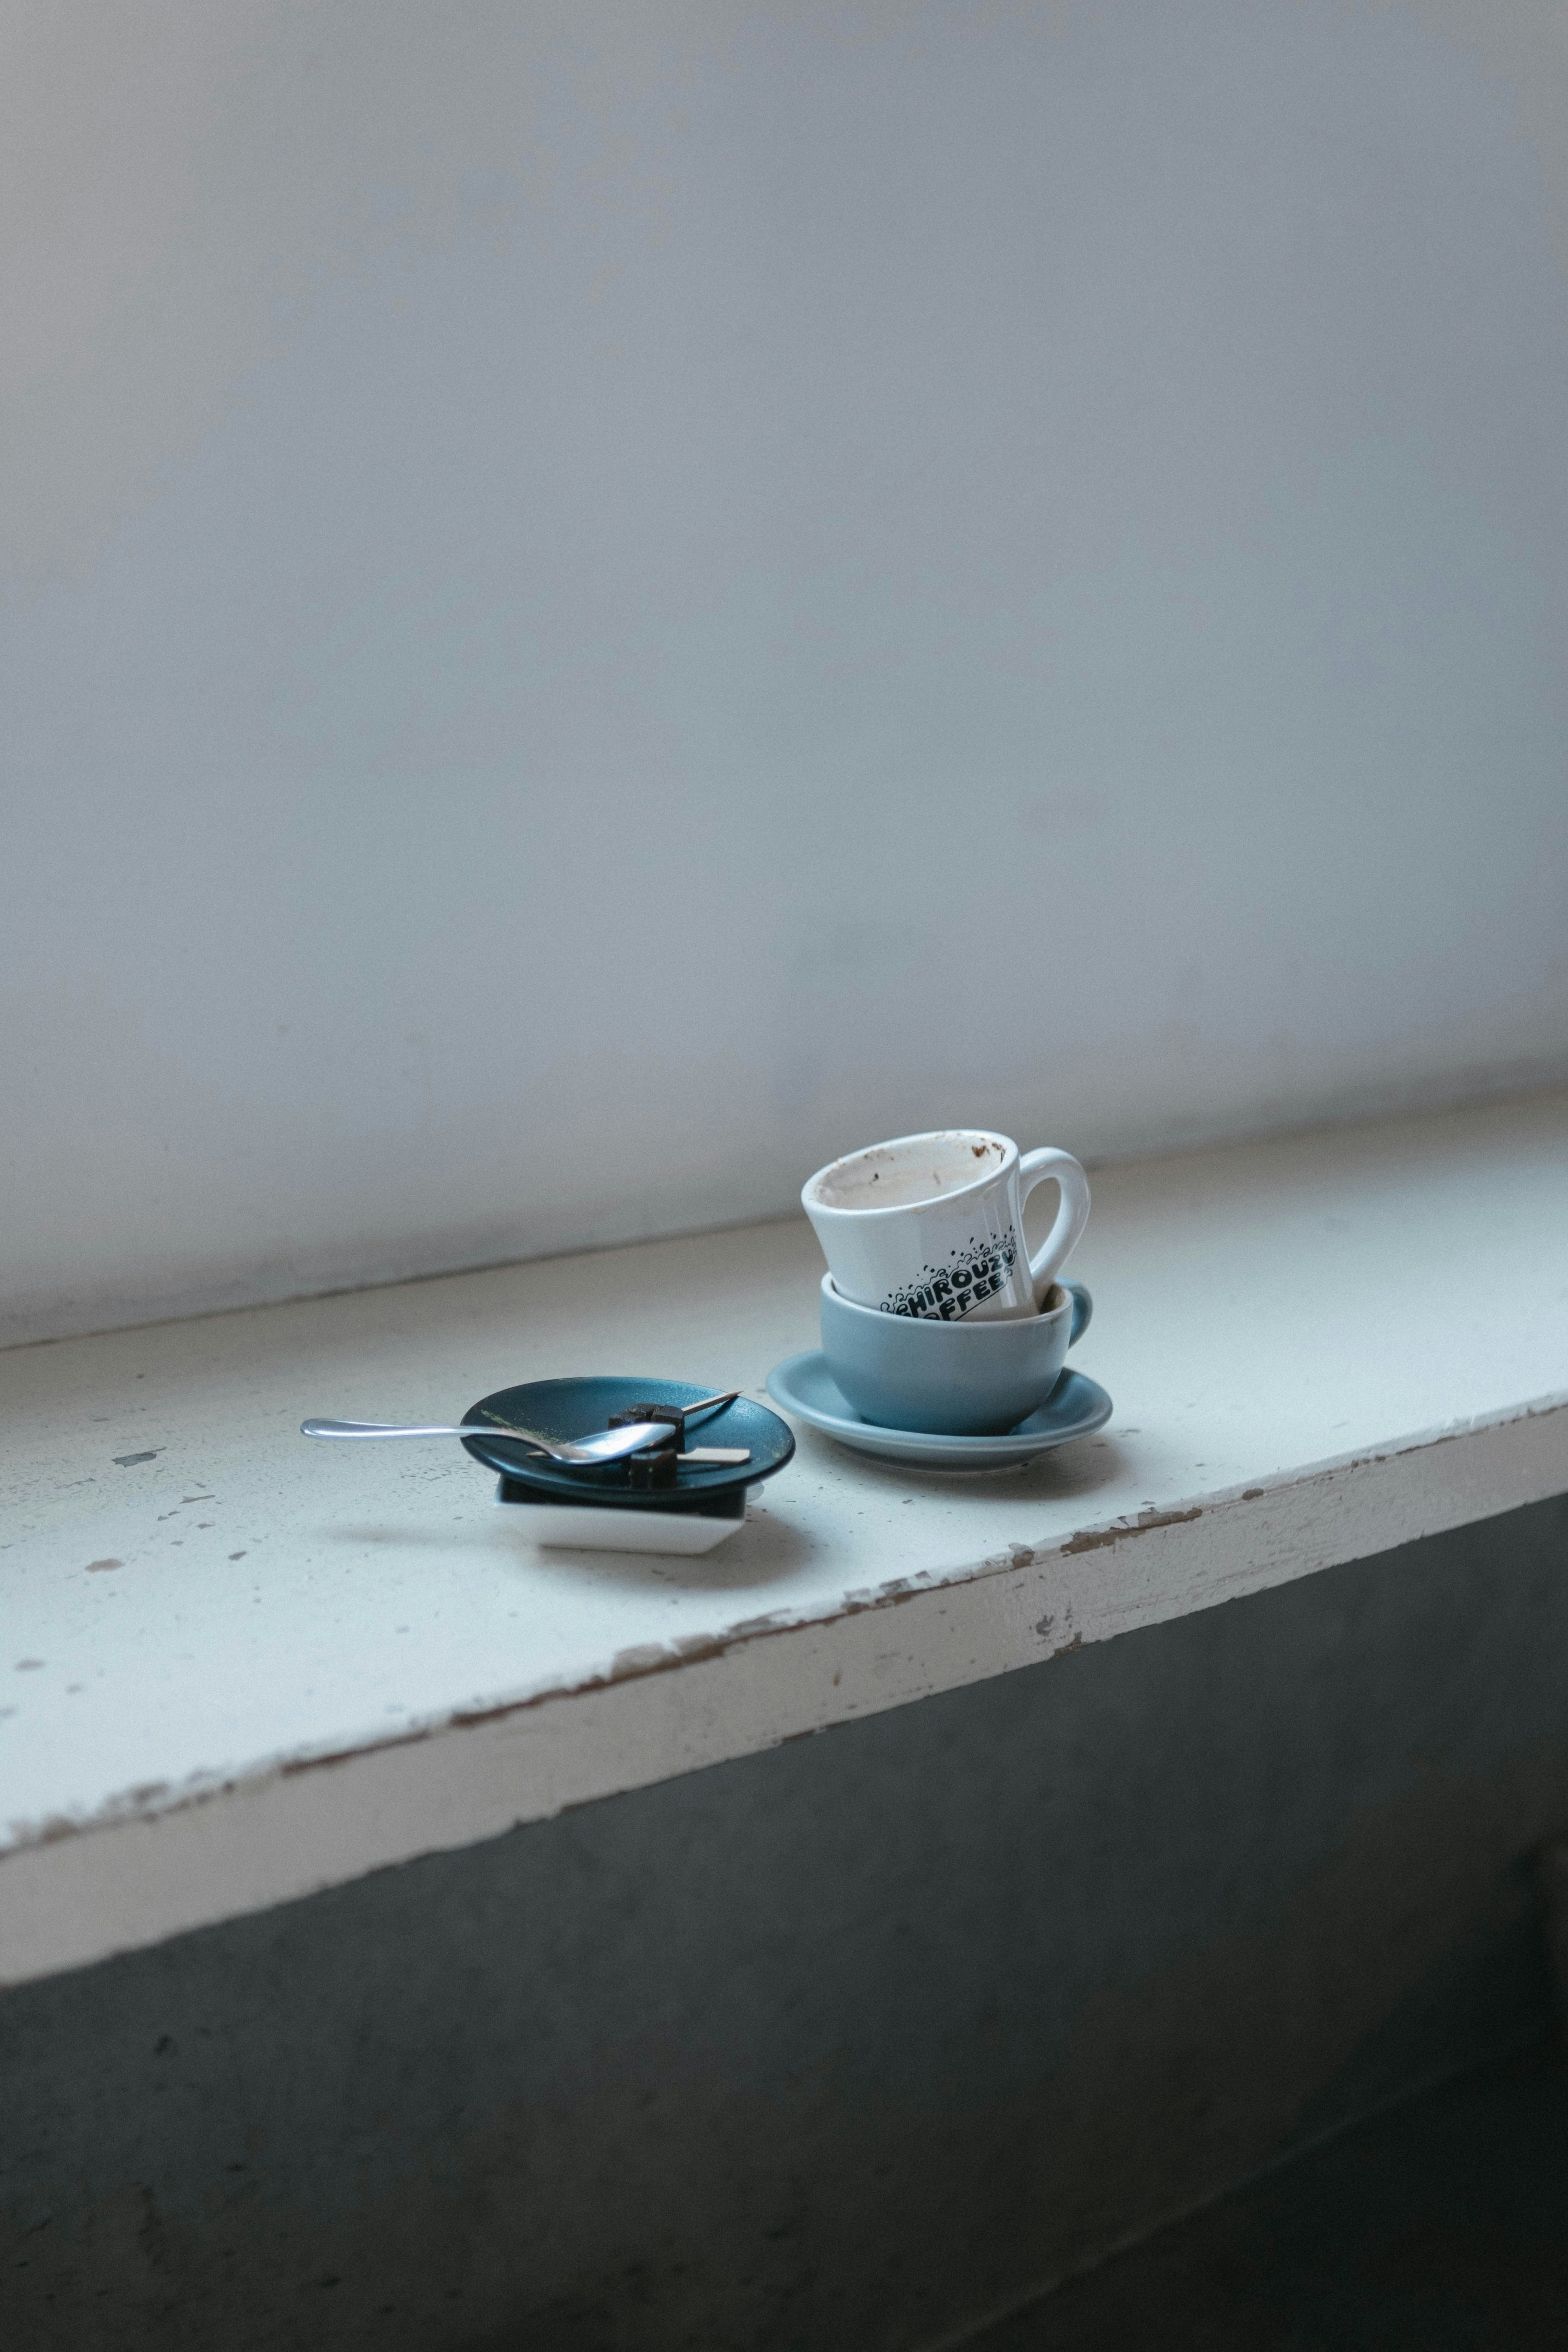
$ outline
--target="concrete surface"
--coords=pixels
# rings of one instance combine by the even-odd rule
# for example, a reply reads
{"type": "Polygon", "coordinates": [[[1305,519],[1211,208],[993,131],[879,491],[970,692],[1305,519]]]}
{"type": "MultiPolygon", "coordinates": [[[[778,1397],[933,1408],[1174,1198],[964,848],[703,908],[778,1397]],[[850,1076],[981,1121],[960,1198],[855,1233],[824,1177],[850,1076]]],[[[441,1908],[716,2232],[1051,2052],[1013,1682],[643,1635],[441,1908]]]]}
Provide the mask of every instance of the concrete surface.
{"type": "Polygon", "coordinates": [[[658,1786],[5,1996],[0,2008],[6,2339],[21,2352],[904,2352],[973,2325],[1322,2131],[1438,2073],[1540,2034],[1549,1989],[1527,1858],[1568,1816],[1568,1501],[1556,1501],[658,1786]]]}
{"type": "Polygon", "coordinates": [[[1074,2281],[1013,2319],[967,2340],[963,2352],[1558,2352],[1568,2340],[1568,2077],[1556,2050],[1547,2043],[1418,2096],[1074,2281]]]}

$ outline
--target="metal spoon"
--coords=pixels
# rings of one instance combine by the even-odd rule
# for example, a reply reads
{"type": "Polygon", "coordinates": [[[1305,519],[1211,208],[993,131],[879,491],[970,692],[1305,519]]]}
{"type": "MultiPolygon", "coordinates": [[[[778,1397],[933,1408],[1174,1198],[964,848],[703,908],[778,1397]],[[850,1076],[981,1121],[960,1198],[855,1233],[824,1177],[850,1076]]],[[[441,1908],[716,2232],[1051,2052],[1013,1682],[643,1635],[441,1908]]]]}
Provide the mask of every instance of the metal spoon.
{"type": "Polygon", "coordinates": [[[547,1440],[534,1433],[500,1424],[432,1425],[392,1425],[317,1419],[301,1423],[301,1433],[309,1437],[330,1439],[376,1439],[462,1437],[508,1438],[525,1443],[562,1464],[580,1465],[606,1463],[628,1455],[658,1441],[668,1443],[671,1433],[668,1423],[639,1423],[609,1431],[577,1443],[547,1440]]]}
{"type": "MultiPolygon", "coordinates": [[[[614,1461],[657,1443],[668,1444],[672,1433],[669,1423],[639,1423],[570,1442],[545,1436],[519,1425],[500,1422],[456,1425],[397,1425],[313,1418],[301,1423],[301,1433],[311,1438],[343,1439],[426,1438],[449,1436],[517,1439],[537,1448],[554,1460],[569,1465],[593,1465],[614,1461]]],[[[706,1398],[682,1411],[687,1420],[734,1402],[738,1391],[706,1398]]]]}

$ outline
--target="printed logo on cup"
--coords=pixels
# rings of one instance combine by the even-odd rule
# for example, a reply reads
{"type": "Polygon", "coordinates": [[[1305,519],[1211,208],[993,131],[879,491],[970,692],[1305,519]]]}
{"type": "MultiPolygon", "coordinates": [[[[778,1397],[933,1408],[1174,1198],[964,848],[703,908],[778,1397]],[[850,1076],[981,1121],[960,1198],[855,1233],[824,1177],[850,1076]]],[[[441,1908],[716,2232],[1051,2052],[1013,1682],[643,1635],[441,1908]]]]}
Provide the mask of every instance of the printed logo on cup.
{"type": "Polygon", "coordinates": [[[952,1262],[942,1269],[927,1265],[915,1283],[907,1286],[879,1302],[883,1312],[950,1320],[965,1315],[987,1298],[1002,1294],[1018,1257],[1018,1239],[1010,1227],[1007,1234],[981,1241],[973,1234],[952,1253],[952,1262]]]}

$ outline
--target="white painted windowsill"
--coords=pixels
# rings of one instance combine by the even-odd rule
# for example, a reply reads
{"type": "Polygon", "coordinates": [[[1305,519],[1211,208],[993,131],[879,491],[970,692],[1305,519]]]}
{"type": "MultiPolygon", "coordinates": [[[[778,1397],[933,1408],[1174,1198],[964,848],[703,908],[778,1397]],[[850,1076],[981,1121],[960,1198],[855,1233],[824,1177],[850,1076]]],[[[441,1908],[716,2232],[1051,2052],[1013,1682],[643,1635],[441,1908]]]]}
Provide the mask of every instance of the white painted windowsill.
{"type": "Polygon", "coordinates": [[[550,1373],[625,1371],[761,1391],[770,1365],[815,1339],[817,1248],[804,1222],[669,1242],[34,1348],[2,1355],[4,1483],[0,1490],[0,1983],[51,1972],[971,1681],[1568,1490],[1568,1095],[1103,1170],[1075,1271],[1096,1291],[1097,1316],[1076,1357],[1116,1400],[1109,1428],[1024,1470],[947,1477],[875,1465],[803,1429],[795,1464],[756,1495],[748,1526],[705,1560],[537,1551],[460,1448],[312,1446],[295,1433],[302,1416],[453,1417],[486,1391],[550,1373]]]}

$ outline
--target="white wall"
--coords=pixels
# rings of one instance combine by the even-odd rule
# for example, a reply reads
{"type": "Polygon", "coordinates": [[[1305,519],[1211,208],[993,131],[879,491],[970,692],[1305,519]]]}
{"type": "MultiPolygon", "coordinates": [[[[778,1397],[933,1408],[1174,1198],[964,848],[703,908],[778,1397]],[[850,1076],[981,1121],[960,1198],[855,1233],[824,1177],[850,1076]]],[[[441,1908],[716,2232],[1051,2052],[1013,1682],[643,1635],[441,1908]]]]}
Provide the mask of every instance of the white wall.
{"type": "Polygon", "coordinates": [[[818,1161],[879,1133],[964,1119],[1101,1154],[1547,1078],[1568,1071],[1568,795],[1563,778],[1568,19],[1556,0],[1127,0],[1099,5],[352,0],[36,0],[7,11],[5,496],[3,1056],[5,1336],[25,1337],[784,1210],[818,1161]]]}

